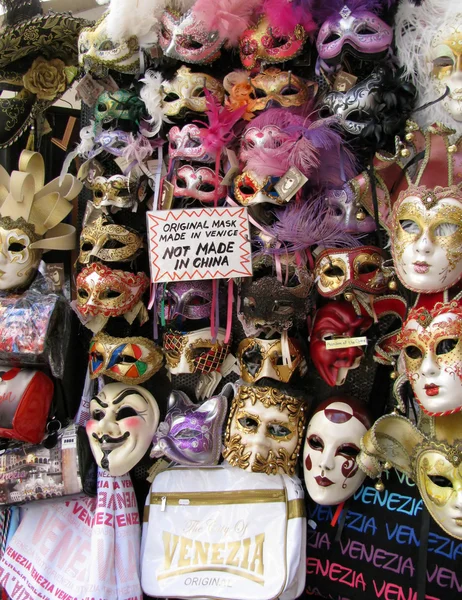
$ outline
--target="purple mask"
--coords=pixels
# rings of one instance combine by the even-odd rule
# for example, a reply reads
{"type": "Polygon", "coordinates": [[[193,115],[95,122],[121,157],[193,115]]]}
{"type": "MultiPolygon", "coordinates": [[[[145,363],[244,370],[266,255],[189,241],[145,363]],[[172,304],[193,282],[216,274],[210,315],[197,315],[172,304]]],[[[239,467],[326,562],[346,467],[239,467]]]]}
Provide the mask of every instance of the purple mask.
{"type": "Polygon", "coordinates": [[[173,391],[170,396],[168,410],[164,422],[159,425],[153,439],[153,447],[150,454],[151,458],[157,458],[164,456],[177,463],[190,466],[201,466],[217,464],[220,456],[222,427],[226,413],[228,400],[223,390],[222,395],[214,396],[200,405],[195,405],[183,391],[173,391]]]}
{"type": "Polygon", "coordinates": [[[352,11],[345,5],[337,14],[333,15],[324,22],[318,34],[316,45],[320,59],[329,64],[336,64],[341,61],[345,45],[349,46],[350,51],[359,58],[376,60],[386,53],[391,45],[393,38],[393,30],[375,14],[367,10],[352,11]]]}
{"type": "Polygon", "coordinates": [[[356,201],[353,191],[347,183],[343,189],[336,189],[328,190],[325,196],[326,201],[331,210],[331,215],[330,219],[333,225],[337,226],[346,233],[355,234],[359,234],[370,233],[376,229],[376,225],[373,218],[365,214],[362,208],[356,201]]]}
{"type": "MultiPolygon", "coordinates": [[[[181,315],[185,319],[195,320],[209,318],[211,313],[212,291],[212,281],[187,281],[181,282],[169,283],[166,288],[164,302],[165,320],[170,321],[181,315]]],[[[161,303],[159,300],[159,313],[161,310],[161,303]]]]}
{"type": "Polygon", "coordinates": [[[103,152],[106,152],[115,156],[122,156],[124,150],[129,143],[130,139],[130,134],[120,130],[107,130],[109,131],[104,131],[97,135],[94,141],[94,148],[88,153],[88,158],[92,159],[103,152]]]}

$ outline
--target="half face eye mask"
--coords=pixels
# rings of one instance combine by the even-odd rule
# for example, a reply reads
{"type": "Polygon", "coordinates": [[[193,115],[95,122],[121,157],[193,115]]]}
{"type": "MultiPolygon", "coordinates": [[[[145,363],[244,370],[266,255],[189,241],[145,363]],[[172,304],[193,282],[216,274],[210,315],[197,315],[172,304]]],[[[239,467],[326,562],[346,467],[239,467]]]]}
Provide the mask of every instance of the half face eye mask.
{"type": "Polygon", "coordinates": [[[388,277],[383,270],[383,265],[386,259],[386,255],[380,248],[372,246],[365,246],[356,248],[342,249],[326,249],[316,258],[315,267],[316,285],[320,294],[325,297],[335,297],[346,291],[356,289],[371,294],[384,294],[387,290],[388,277]]]}
{"type": "MultiPolygon", "coordinates": [[[[214,204],[216,193],[216,179],[214,171],[208,167],[200,167],[196,168],[190,165],[182,165],[174,175],[172,181],[174,188],[173,194],[175,198],[191,198],[199,201],[205,204],[214,204]]],[[[223,200],[227,194],[227,187],[219,185],[218,197],[218,201],[223,200]]]]}
{"type": "Polygon", "coordinates": [[[208,32],[203,24],[191,10],[181,14],[173,10],[168,9],[163,12],[161,19],[161,27],[159,35],[159,43],[164,55],[182,62],[197,64],[209,64],[216,60],[220,55],[220,49],[224,43],[224,38],[220,38],[218,32],[208,32]]]}
{"type": "Polygon", "coordinates": [[[239,363],[241,378],[247,383],[254,383],[263,378],[268,377],[284,383],[289,382],[292,376],[304,360],[298,344],[294,339],[289,338],[288,343],[290,358],[290,363],[284,363],[282,344],[281,340],[269,340],[254,338],[246,338],[240,342],[237,352],[237,356],[239,363]]]}
{"type": "Polygon", "coordinates": [[[188,123],[181,129],[175,126],[171,128],[168,134],[169,144],[169,156],[170,160],[177,159],[199,161],[197,162],[213,163],[216,157],[208,155],[202,143],[201,132],[203,129],[199,128],[196,124],[188,123]]]}
{"type": "Polygon", "coordinates": [[[129,120],[135,123],[147,114],[145,104],[136,93],[122,89],[110,92],[106,91],[99,96],[94,109],[94,115],[96,126],[107,124],[115,120],[129,120]]]}
{"type": "MultiPolygon", "coordinates": [[[[211,313],[212,291],[212,286],[211,281],[192,281],[188,282],[181,282],[169,283],[166,288],[163,302],[165,318],[169,322],[177,317],[183,317],[190,320],[195,320],[209,318],[211,313]]],[[[162,304],[159,302],[159,313],[162,309],[162,304]]]]}
{"type": "Polygon", "coordinates": [[[268,203],[280,205],[286,204],[290,199],[283,200],[279,195],[273,185],[279,181],[280,177],[258,177],[250,171],[245,171],[237,176],[234,181],[234,196],[237,202],[243,206],[249,206],[264,203],[268,203]]]}
{"type": "Polygon", "coordinates": [[[287,141],[291,137],[282,131],[277,125],[266,125],[260,128],[252,126],[248,126],[245,130],[241,138],[241,145],[239,155],[240,160],[243,162],[247,162],[250,153],[255,148],[276,147],[287,141]]]}
{"type": "Polygon", "coordinates": [[[216,342],[212,342],[211,338],[210,327],[190,333],[176,332],[165,333],[163,337],[163,348],[166,360],[167,368],[171,374],[194,373],[198,372],[203,373],[210,373],[218,370],[230,351],[230,345],[223,342],[226,334],[224,329],[218,328],[216,342]]]}
{"type": "Polygon", "coordinates": [[[102,315],[106,317],[114,317],[123,315],[135,308],[149,284],[149,279],[146,274],[141,272],[136,274],[129,272],[111,269],[100,263],[92,263],[81,271],[77,277],[77,309],[83,315],[102,315]]]}
{"type": "Polygon", "coordinates": [[[101,176],[94,177],[88,184],[93,193],[93,204],[97,207],[133,208],[145,200],[147,193],[147,182],[138,181],[131,177],[117,174],[108,178],[101,176]]]}
{"type": "Polygon", "coordinates": [[[213,94],[222,105],[224,101],[224,89],[222,84],[216,79],[204,73],[192,73],[190,69],[183,64],[178,70],[174,78],[170,81],[164,80],[161,87],[162,95],[162,106],[165,116],[173,118],[182,119],[186,117],[189,113],[201,114],[205,113],[207,109],[206,98],[204,91],[206,89],[213,94]]]}
{"type": "Polygon", "coordinates": [[[332,215],[329,216],[329,220],[337,227],[347,233],[370,233],[376,229],[376,225],[374,219],[370,216],[366,214],[360,204],[356,200],[355,195],[349,184],[347,184],[341,189],[334,189],[326,191],[325,199],[332,211],[332,215]]]}
{"type": "Polygon", "coordinates": [[[146,338],[138,337],[116,338],[100,331],[92,340],[90,344],[89,361],[90,378],[94,379],[102,375],[109,377],[114,380],[130,384],[139,384],[148,380],[161,368],[163,360],[162,350],[153,342],[146,338]]]}
{"type": "Polygon", "coordinates": [[[320,59],[329,64],[336,64],[341,61],[344,52],[348,50],[360,59],[379,60],[389,51],[393,38],[393,29],[385,23],[376,15],[368,11],[352,11],[345,5],[338,14],[332,16],[324,22],[318,34],[316,45],[320,59]]]}
{"type": "Polygon", "coordinates": [[[302,50],[307,35],[304,29],[301,25],[297,25],[291,34],[284,36],[278,27],[271,27],[266,16],[262,16],[255,27],[248,29],[244,32],[239,41],[239,49],[241,62],[245,69],[252,69],[256,66],[262,63],[280,63],[290,60],[298,55],[302,50]]]}
{"type": "Polygon", "coordinates": [[[105,262],[128,262],[137,257],[143,246],[143,238],[135,231],[129,228],[113,223],[105,216],[101,216],[83,229],[80,238],[80,252],[78,261],[83,264],[87,264],[91,262],[93,257],[105,262]]]}

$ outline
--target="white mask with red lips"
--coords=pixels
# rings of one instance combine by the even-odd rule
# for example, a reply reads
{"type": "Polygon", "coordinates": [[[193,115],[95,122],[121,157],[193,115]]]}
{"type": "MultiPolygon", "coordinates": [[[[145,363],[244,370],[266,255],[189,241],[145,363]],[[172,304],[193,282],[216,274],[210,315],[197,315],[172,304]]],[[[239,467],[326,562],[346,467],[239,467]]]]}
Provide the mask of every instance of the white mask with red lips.
{"type": "Polygon", "coordinates": [[[322,505],[337,505],[346,500],[356,492],[365,479],[365,474],[357,468],[356,457],[360,451],[360,440],[371,425],[365,406],[357,400],[345,397],[333,397],[321,403],[309,422],[307,430],[303,456],[304,479],[308,493],[315,502],[322,505]]]}

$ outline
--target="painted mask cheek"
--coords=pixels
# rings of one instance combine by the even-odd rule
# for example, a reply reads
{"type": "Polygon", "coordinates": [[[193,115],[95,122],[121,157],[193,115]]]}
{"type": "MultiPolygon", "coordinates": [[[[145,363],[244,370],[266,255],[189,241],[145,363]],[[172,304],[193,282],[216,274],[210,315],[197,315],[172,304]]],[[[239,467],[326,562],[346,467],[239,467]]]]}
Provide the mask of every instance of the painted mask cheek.
{"type": "Polygon", "coordinates": [[[138,416],[133,416],[125,418],[120,422],[122,423],[127,430],[130,429],[140,429],[144,424],[144,422],[142,418],[138,416]]]}
{"type": "Polygon", "coordinates": [[[312,461],[309,453],[306,457],[305,462],[305,468],[309,471],[311,471],[312,467],[312,461]]]}

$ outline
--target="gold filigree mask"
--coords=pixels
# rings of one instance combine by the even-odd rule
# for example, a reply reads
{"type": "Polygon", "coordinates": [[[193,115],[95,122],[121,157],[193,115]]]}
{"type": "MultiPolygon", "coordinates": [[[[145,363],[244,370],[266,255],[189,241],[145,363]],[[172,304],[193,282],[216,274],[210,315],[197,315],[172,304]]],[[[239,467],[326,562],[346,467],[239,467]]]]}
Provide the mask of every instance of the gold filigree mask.
{"type": "Polygon", "coordinates": [[[276,340],[269,340],[254,338],[246,338],[240,342],[237,352],[237,356],[239,363],[241,377],[247,383],[253,383],[265,377],[268,377],[286,383],[290,380],[292,376],[304,361],[303,357],[297,342],[293,339],[288,339],[288,348],[290,356],[290,363],[284,361],[283,354],[282,343],[280,339],[276,340]]]}
{"type": "Polygon", "coordinates": [[[248,471],[270,474],[284,474],[293,475],[302,442],[305,422],[305,405],[302,399],[291,397],[274,388],[264,387],[240,386],[233,401],[227,425],[224,444],[223,456],[233,466],[237,466],[248,471]]]}
{"type": "Polygon", "coordinates": [[[458,122],[462,122],[462,12],[454,25],[438,32],[432,41],[429,61],[432,67],[432,79],[438,95],[442,95],[448,87],[450,92],[441,102],[447,112],[458,122]]]}
{"type": "Polygon", "coordinates": [[[83,264],[87,264],[92,261],[92,257],[105,262],[125,262],[133,260],[138,255],[142,248],[143,244],[142,236],[132,229],[110,222],[104,214],[82,230],[80,241],[80,252],[78,261],[83,264]]]}
{"type": "Polygon", "coordinates": [[[171,374],[194,373],[198,372],[203,373],[210,373],[218,370],[230,351],[230,345],[224,342],[226,331],[220,327],[217,332],[216,340],[214,343],[211,338],[210,328],[209,328],[186,333],[180,332],[168,332],[163,335],[163,348],[165,355],[167,368],[171,374]]]}
{"type": "Polygon", "coordinates": [[[462,193],[457,187],[428,189],[424,186],[418,187],[410,186],[408,190],[400,195],[393,208],[391,234],[391,249],[397,274],[401,282],[409,289],[416,292],[433,293],[448,289],[457,283],[462,276],[462,193]]]}

